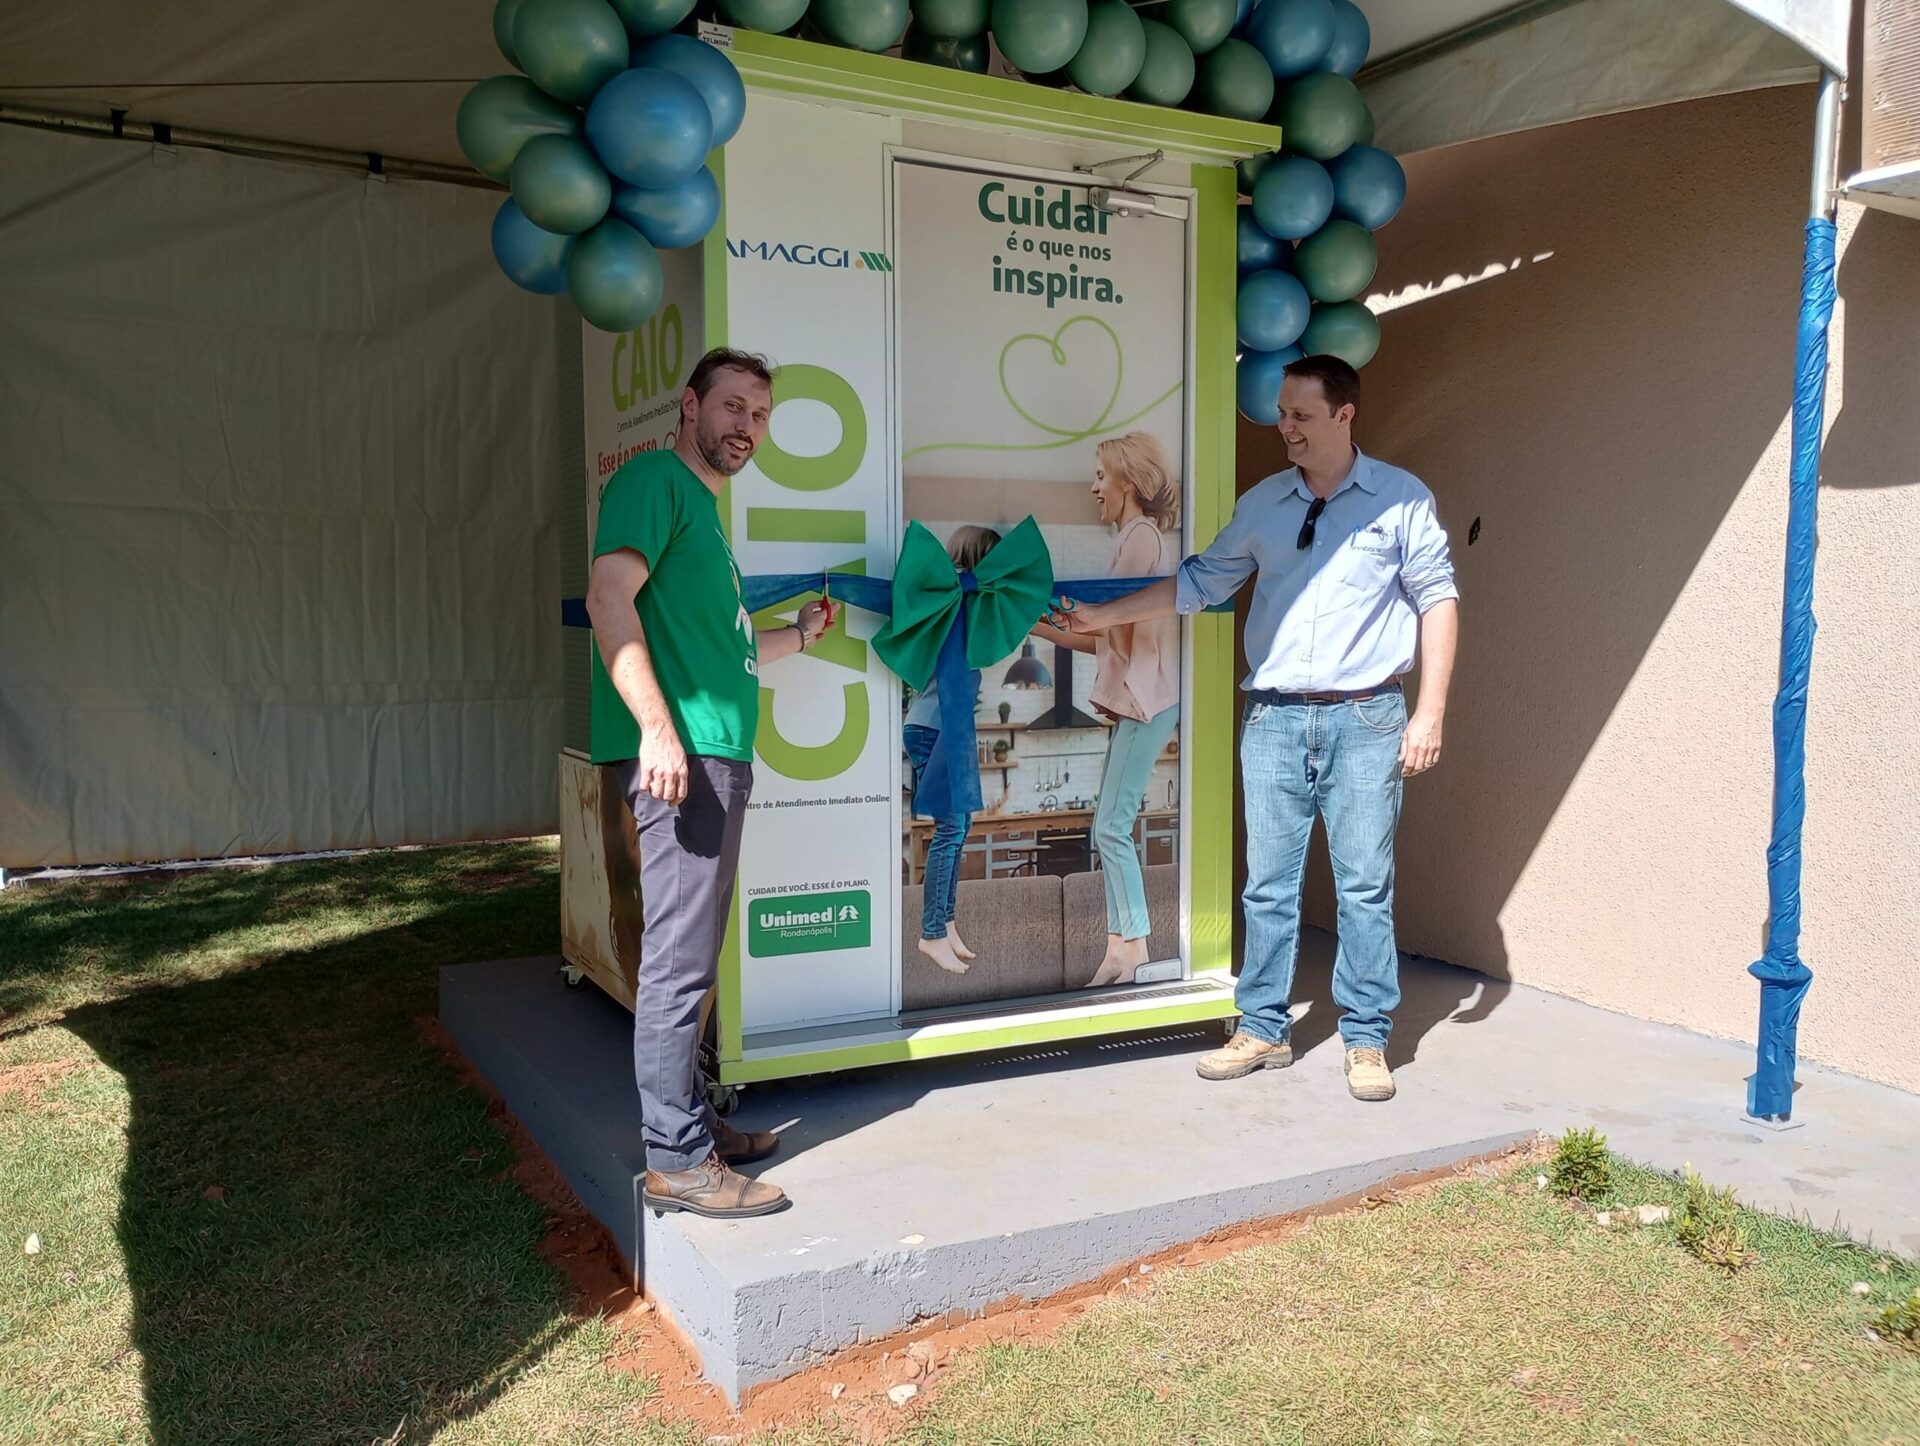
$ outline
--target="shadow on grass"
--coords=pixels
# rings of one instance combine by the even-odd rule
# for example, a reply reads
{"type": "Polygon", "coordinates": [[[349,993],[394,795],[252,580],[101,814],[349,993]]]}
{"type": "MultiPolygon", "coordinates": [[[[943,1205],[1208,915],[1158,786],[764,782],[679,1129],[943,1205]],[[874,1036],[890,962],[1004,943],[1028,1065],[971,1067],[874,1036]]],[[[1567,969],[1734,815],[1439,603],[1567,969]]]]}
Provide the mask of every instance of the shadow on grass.
{"type": "Polygon", "coordinates": [[[119,956],[142,929],[151,948],[179,951],[274,915],[403,904],[406,919],[307,948],[243,960],[224,973],[67,1009],[63,1022],[125,1079],[131,1109],[118,1229],[133,1301],[133,1342],[145,1357],[149,1430],[158,1443],[427,1440],[443,1424],[479,1409],[569,1333],[566,1285],[538,1254],[544,1216],[509,1177],[510,1149],[478,1094],[461,1086],[416,1030],[434,1012],[437,965],[477,958],[552,952],[558,925],[557,876],[552,861],[527,850],[450,850],[423,863],[395,855],[308,869],[196,877],[196,887],[127,888],[109,910],[56,899],[28,934],[91,958],[119,956]],[[150,923],[119,926],[113,916],[146,907],[150,923]],[[492,866],[476,889],[474,858],[492,866]]]}

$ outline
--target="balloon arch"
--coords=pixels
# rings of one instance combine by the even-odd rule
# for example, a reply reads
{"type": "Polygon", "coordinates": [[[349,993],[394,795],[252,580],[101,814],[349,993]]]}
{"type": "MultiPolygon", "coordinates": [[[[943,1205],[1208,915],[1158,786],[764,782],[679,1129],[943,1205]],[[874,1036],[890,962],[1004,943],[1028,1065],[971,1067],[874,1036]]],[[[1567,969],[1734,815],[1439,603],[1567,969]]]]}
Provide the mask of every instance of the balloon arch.
{"type": "Polygon", "coordinates": [[[664,286],[657,251],[699,244],[720,216],[720,190],[705,158],[735,135],[746,111],[745,83],[725,53],[686,33],[704,18],[876,53],[899,47],[902,59],[985,74],[993,47],[1030,82],[1282,126],[1283,150],[1241,161],[1238,230],[1238,408],[1253,421],[1276,421],[1280,369],[1304,353],[1331,353],[1363,367],[1379,347],[1379,322],[1360,299],[1377,267],[1373,234],[1400,210],[1407,183],[1397,160],[1371,144],[1373,120],[1353,80],[1371,43],[1367,18],[1350,0],[770,0],[498,0],[492,20],[497,46],[518,73],[481,80],[463,99],[456,122],[462,150],[479,172],[511,188],[492,225],[493,253],[510,281],[539,294],[569,293],[586,322],[611,332],[636,329],[657,311],[664,286]]]}

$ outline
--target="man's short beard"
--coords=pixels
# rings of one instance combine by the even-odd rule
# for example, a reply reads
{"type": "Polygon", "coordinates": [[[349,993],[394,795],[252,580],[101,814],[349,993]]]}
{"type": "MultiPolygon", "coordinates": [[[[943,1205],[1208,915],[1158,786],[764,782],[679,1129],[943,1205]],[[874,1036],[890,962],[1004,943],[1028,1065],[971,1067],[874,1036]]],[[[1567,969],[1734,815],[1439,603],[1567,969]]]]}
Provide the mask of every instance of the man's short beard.
{"type": "Polygon", "coordinates": [[[726,443],[730,432],[724,426],[712,439],[703,433],[697,434],[698,447],[703,459],[719,475],[734,476],[751,459],[752,451],[736,462],[728,453],[726,443]]]}

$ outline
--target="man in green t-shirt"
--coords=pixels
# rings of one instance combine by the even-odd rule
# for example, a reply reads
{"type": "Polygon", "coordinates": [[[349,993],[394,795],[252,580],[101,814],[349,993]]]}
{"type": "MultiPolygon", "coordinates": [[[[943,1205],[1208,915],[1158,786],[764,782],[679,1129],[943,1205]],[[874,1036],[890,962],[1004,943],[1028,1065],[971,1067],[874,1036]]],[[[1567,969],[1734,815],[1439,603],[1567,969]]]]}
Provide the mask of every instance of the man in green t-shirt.
{"type": "Polygon", "coordinates": [[[704,1000],[716,982],[719,953],[728,922],[748,798],[758,711],[758,666],[807,649],[832,625],[831,602],[808,602],[790,627],[755,634],[718,506],[717,497],[765,438],[772,405],[772,373],[763,358],[719,348],[698,362],[684,391],[675,448],[638,454],[610,478],[600,502],[587,600],[595,642],[592,712],[593,761],[611,764],[634,813],[640,850],[644,921],[636,988],[634,1054],[648,1164],[642,1190],[648,1206],[720,1218],[767,1215],[788,1203],[778,1187],[738,1175],[730,1166],[770,1155],[779,1143],[772,1132],[742,1133],[721,1123],[707,1103],[698,1060],[704,1000]]]}

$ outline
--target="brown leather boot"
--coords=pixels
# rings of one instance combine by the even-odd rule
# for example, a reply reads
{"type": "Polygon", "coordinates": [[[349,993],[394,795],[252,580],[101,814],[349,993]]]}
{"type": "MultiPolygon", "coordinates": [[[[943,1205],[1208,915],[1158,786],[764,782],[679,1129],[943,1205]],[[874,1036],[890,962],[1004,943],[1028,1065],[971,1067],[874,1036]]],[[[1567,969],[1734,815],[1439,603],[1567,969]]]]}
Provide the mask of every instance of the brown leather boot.
{"type": "Polygon", "coordinates": [[[680,1172],[647,1171],[643,1181],[644,1206],[660,1212],[683,1211],[708,1218],[727,1219],[755,1217],[770,1214],[785,1208],[790,1202],[778,1187],[746,1178],[730,1169],[716,1151],[698,1166],[680,1172]]]}
{"type": "Polygon", "coordinates": [[[1290,1043],[1270,1043],[1242,1031],[1237,1031],[1224,1047],[1201,1056],[1196,1065],[1196,1071],[1202,1079],[1218,1081],[1239,1078],[1260,1069],[1289,1067],[1294,1062],[1290,1043]]]}
{"type": "Polygon", "coordinates": [[[773,1155],[780,1146],[779,1136],[773,1131],[741,1132],[721,1121],[716,1121],[712,1132],[717,1154],[726,1165],[736,1165],[758,1161],[773,1155]]]}

